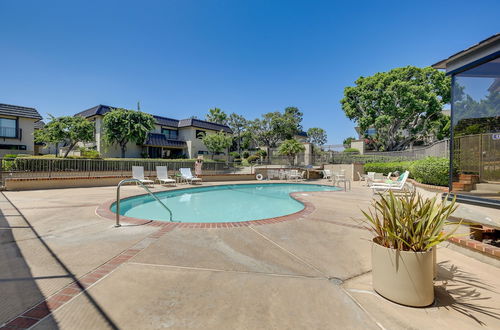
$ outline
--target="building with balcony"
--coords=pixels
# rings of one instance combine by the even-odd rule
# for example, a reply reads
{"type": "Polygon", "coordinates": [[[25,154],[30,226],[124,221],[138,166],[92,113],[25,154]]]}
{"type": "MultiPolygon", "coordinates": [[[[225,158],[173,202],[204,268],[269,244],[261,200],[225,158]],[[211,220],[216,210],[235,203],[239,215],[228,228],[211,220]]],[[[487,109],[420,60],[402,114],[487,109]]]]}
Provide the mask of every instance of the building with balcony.
{"type": "MultiPolygon", "coordinates": [[[[161,116],[153,115],[155,122],[155,127],[153,131],[149,132],[147,138],[142,144],[131,143],[127,144],[126,157],[131,158],[147,157],[152,158],[195,158],[200,155],[208,155],[209,151],[203,143],[202,138],[208,134],[214,134],[221,131],[228,133],[233,133],[228,126],[193,118],[179,120],[161,116]]],[[[103,138],[103,119],[105,114],[115,108],[105,105],[99,105],[75,114],[84,117],[93,122],[95,126],[95,141],[89,144],[85,144],[86,147],[95,149],[104,157],[120,157],[121,154],[119,146],[106,144],[103,138]]]]}
{"type": "Polygon", "coordinates": [[[6,154],[33,154],[35,150],[34,135],[35,123],[43,119],[35,108],[6,104],[0,104],[0,157],[6,154]]]}

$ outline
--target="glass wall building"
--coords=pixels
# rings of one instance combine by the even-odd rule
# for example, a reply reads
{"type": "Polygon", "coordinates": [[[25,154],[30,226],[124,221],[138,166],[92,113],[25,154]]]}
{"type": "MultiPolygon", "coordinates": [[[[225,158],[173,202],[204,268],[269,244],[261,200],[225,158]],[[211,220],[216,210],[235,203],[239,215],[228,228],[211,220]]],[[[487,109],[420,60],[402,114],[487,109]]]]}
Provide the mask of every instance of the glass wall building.
{"type": "Polygon", "coordinates": [[[452,99],[451,104],[451,124],[450,187],[451,195],[456,195],[459,200],[493,207],[500,207],[500,34],[497,34],[432,66],[438,69],[444,69],[451,78],[452,99]]]}

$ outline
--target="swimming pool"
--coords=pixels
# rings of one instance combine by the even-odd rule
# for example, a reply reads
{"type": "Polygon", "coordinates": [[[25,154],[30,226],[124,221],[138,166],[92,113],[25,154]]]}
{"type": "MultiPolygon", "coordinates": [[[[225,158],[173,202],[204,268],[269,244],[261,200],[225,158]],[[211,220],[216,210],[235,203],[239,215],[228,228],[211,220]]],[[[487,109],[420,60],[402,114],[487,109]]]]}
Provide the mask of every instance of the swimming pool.
{"type": "MultiPolygon", "coordinates": [[[[173,215],[173,220],[178,222],[207,223],[240,222],[278,217],[294,213],[303,209],[304,205],[290,196],[291,192],[336,191],[341,189],[332,186],[309,184],[273,183],[271,184],[246,184],[211,186],[193,188],[155,193],[158,198],[169,207],[173,215]]],[[[161,205],[148,194],[120,200],[120,215],[147,220],[169,221],[169,215],[161,205]]],[[[111,207],[111,211],[116,213],[116,207],[114,202],[111,207]]]]}

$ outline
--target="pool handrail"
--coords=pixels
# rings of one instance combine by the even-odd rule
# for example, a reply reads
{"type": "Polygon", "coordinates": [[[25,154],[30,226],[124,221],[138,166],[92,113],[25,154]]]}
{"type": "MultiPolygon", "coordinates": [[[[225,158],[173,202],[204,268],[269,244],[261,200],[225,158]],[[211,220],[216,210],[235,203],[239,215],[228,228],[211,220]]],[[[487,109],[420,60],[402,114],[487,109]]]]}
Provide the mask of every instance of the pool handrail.
{"type": "Polygon", "coordinates": [[[173,222],[171,210],[155,195],[139,180],[134,178],[129,178],[131,179],[125,179],[120,181],[117,186],[116,205],[116,220],[115,227],[119,227],[121,226],[120,221],[120,188],[123,184],[131,182],[135,182],[145,189],[149,195],[150,195],[165,208],[168,212],[170,217],[169,222],[173,222]]]}

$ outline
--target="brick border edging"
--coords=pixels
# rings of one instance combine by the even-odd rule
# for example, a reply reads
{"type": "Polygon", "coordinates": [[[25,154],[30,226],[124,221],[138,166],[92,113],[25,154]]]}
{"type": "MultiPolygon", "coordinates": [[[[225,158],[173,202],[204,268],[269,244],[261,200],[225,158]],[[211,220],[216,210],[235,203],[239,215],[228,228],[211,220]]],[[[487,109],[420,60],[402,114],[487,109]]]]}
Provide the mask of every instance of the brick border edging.
{"type": "Polygon", "coordinates": [[[409,181],[416,186],[421,188],[449,193],[449,189],[448,187],[440,186],[433,185],[420,183],[413,179],[408,178],[407,180],[409,181]]]}
{"type": "Polygon", "coordinates": [[[477,252],[491,256],[496,258],[500,258],[500,248],[468,238],[452,237],[448,239],[448,241],[455,244],[477,252]]]}
{"type": "MultiPolygon", "coordinates": [[[[183,228],[227,228],[244,227],[254,225],[262,225],[300,219],[307,215],[311,214],[315,209],[313,204],[304,200],[298,195],[306,192],[294,192],[289,195],[297,201],[301,203],[304,207],[303,209],[294,213],[282,216],[257,220],[252,220],[237,222],[221,222],[191,223],[168,222],[153,220],[148,220],[124,216],[120,216],[120,223],[124,222],[129,224],[140,225],[146,225],[160,227],[183,228]]],[[[106,219],[116,221],[116,213],[112,212],[110,209],[115,200],[109,200],[98,206],[95,212],[99,216],[106,219]]],[[[146,194],[141,194],[120,199],[123,200],[132,198],[144,195],[146,194]]],[[[189,189],[189,188],[176,189],[176,190],[189,189]]],[[[328,192],[337,192],[335,191],[325,191],[328,192]]]]}
{"type": "Polygon", "coordinates": [[[142,240],[131,247],[126,249],[106,262],[77,279],[73,282],[65,286],[47,298],[5,323],[0,329],[24,329],[31,328],[58,309],[72,300],[84,292],[124,263],[148,247],[152,243],[141,246],[141,242],[146,239],[155,241],[168,232],[173,230],[176,227],[163,227],[147,236],[142,240]]]}

